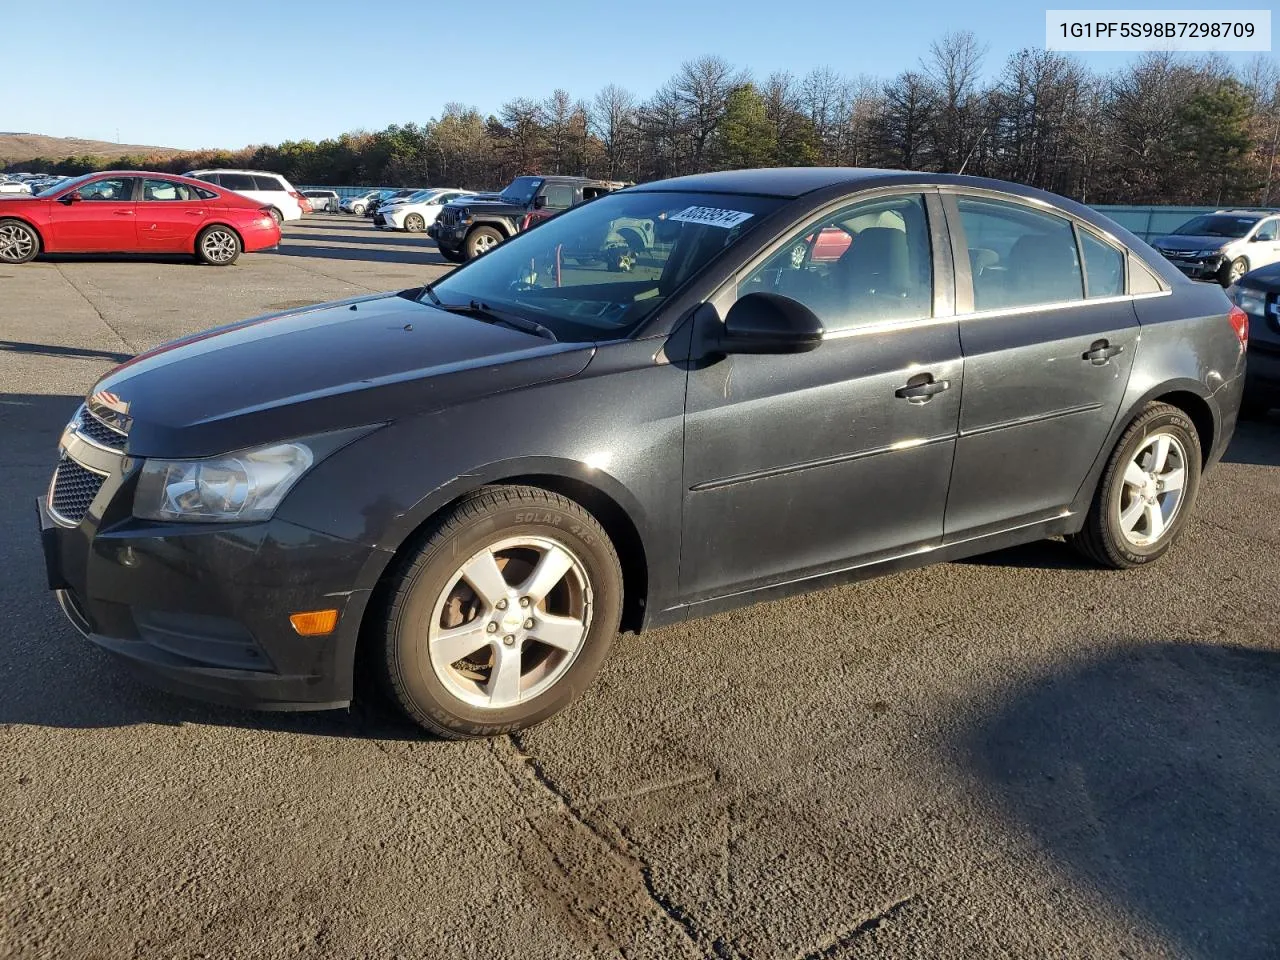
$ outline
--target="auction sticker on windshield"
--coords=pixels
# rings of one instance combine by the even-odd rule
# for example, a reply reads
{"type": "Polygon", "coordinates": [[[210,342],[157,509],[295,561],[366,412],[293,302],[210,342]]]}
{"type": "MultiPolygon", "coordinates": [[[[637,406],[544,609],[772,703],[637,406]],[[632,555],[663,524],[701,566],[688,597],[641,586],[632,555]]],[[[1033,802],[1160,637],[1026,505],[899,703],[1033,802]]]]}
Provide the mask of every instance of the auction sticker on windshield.
{"type": "Polygon", "coordinates": [[[700,206],[691,206],[668,217],[669,221],[694,223],[725,228],[732,228],[744,222],[752,217],[752,213],[733,210],[700,206]]]}

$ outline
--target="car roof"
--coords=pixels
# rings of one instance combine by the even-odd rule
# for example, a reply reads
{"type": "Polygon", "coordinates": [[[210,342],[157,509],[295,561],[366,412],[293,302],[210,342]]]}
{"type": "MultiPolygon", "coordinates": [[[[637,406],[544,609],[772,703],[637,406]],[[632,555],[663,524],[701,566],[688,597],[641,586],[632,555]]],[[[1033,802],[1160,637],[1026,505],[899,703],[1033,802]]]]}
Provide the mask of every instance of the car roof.
{"type": "Polygon", "coordinates": [[[1268,216],[1272,216],[1276,215],[1277,211],[1271,211],[1252,209],[1221,209],[1214,211],[1214,215],[1228,215],[1240,217],[1254,217],[1260,219],[1268,216]]]}
{"type": "Polygon", "coordinates": [[[260,175],[279,177],[283,179],[284,175],[270,171],[266,171],[240,168],[202,168],[194,170],[188,172],[188,175],[192,175],[204,173],[238,173],[260,175]]]}

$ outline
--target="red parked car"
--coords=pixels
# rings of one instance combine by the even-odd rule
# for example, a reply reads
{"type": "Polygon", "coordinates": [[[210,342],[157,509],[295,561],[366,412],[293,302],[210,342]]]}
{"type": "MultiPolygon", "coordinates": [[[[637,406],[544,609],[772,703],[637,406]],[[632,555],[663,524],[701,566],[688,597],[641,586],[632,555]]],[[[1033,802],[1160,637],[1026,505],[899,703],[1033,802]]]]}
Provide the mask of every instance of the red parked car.
{"type": "Polygon", "coordinates": [[[29,261],[40,253],[123,253],[192,254],[205,263],[222,266],[232,264],[243,251],[254,252],[279,245],[281,231],[266,207],[257,202],[207,183],[175,175],[134,171],[113,171],[87,175],[57,184],[40,194],[0,199],[0,263],[14,264],[29,261]]]}

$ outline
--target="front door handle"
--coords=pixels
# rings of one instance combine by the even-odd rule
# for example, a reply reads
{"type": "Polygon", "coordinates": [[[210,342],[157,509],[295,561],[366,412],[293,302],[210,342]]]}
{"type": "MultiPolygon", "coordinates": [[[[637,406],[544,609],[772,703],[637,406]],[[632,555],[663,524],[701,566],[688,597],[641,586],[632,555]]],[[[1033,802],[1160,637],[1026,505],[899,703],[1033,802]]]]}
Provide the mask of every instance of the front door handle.
{"type": "Polygon", "coordinates": [[[187,216],[200,217],[205,215],[205,210],[189,210],[185,212],[187,216]]]}
{"type": "Polygon", "coordinates": [[[1123,351],[1123,345],[1111,345],[1107,339],[1100,339],[1091,344],[1090,349],[1082,354],[1082,359],[1089,361],[1092,365],[1106,365],[1110,359],[1123,351]]]}
{"type": "Polygon", "coordinates": [[[130,210],[117,210],[113,213],[118,216],[134,216],[134,211],[130,210]]]}
{"type": "Polygon", "coordinates": [[[933,396],[950,388],[950,380],[935,380],[931,373],[914,375],[906,384],[895,391],[895,396],[914,404],[922,404],[930,401],[933,396]]]}

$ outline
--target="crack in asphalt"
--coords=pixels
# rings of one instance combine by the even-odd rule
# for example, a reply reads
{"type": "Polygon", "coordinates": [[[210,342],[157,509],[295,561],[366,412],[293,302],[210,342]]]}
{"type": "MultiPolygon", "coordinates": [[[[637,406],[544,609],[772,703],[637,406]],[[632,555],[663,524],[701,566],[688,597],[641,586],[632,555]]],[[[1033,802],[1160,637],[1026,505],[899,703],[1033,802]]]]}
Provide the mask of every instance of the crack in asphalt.
{"type": "Polygon", "coordinates": [[[87,294],[62,268],[60,264],[54,262],[53,266],[65,282],[90,306],[101,321],[121,343],[125,345],[131,353],[136,354],[140,352],[138,347],[125,337],[107,318],[100,308],[87,294]]]}
{"type": "Polygon", "coordinates": [[[839,934],[810,952],[800,955],[796,960],[825,960],[834,956],[841,950],[845,949],[861,937],[875,930],[881,925],[920,897],[919,893],[913,893],[886,904],[848,930],[839,934]]]}

